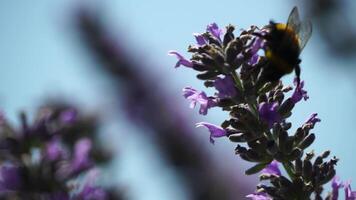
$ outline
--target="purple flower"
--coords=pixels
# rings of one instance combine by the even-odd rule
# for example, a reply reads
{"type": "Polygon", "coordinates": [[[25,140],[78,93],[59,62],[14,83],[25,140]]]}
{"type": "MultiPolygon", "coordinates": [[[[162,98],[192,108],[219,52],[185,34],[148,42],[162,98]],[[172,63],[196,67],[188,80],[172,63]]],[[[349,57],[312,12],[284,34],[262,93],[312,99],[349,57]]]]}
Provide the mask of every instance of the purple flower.
{"type": "Polygon", "coordinates": [[[317,113],[313,113],[304,124],[311,124],[312,126],[313,127],[314,127],[316,123],[321,121],[321,119],[317,117],[317,113]]]}
{"type": "Polygon", "coordinates": [[[303,90],[304,85],[304,81],[301,81],[299,85],[298,84],[297,78],[294,79],[294,84],[296,87],[291,97],[292,100],[294,104],[295,104],[304,98],[304,100],[307,100],[309,97],[306,90],[303,90]]]}
{"type": "Polygon", "coordinates": [[[218,91],[218,97],[221,98],[234,97],[237,93],[234,82],[231,76],[226,76],[223,78],[218,77],[214,82],[214,86],[218,91]]]}
{"type": "Polygon", "coordinates": [[[343,187],[343,185],[339,178],[340,177],[335,176],[332,180],[332,199],[330,200],[337,200],[338,198],[339,193],[339,189],[343,187]]]}
{"type": "Polygon", "coordinates": [[[263,192],[260,192],[256,193],[250,194],[245,197],[250,198],[253,200],[272,200],[272,198],[267,194],[263,192]]]}
{"type": "Polygon", "coordinates": [[[57,138],[53,138],[52,140],[47,143],[45,149],[45,153],[44,157],[50,161],[55,161],[62,158],[64,154],[64,150],[61,145],[60,140],[57,138]]]}
{"type": "Polygon", "coordinates": [[[181,55],[181,54],[176,51],[170,51],[169,50],[168,55],[172,56],[176,56],[178,60],[178,61],[175,66],[175,68],[179,67],[181,65],[191,68],[193,67],[193,65],[192,61],[188,60],[181,55]]]}
{"type": "Polygon", "coordinates": [[[274,123],[278,122],[282,119],[281,118],[278,112],[277,113],[278,107],[278,103],[269,103],[263,102],[259,104],[259,114],[261,119],[267,123],[269,128],[271,128],[272,127],[274,123]]]}
{"type": "Polygon", "coordinates": [[[211,33],[213,36],[221,42],[222,41],[220,37],[221,36],[223,32],[221,28],[220,30],[218,26],[216,23],[212,23],[208,25],[206,31],[207,29],[207,32],[211,33]]]}
{"type": "Polygon", "coordinates": [[[210,133],[210,142],[214,144],[214,142],[215,142],[213,138],[226,136],[226,132],[223,128],[210,123],[204,122],[200,122],[196,124],[196,127],[203,127],[201,126],[208,128],[208,129],[210,133]]]}
{"type": "Polygon", "coordinates": [[[207,42],[207,41],[203,34],[195,33],[193,34],[195,38],[198,45],[198,46],[202,46],[208,43],[207,42]]]}
{"type": "Polygon", "coordinates": [[[266,174],[271,175],[281,176],[281,172],[279,168],[279,162],[275,160],[274,160],[262,170],[262,173],[266,174]]]}
{"type": "Polygon", "coordinates": [[[253,66],[257,64],[260,56],[258,54],[254,54],[250,59],[248,62],[249,65],[253,66]]]}
{"type": "Polygon", "coordinates": [[[0,192],[5,191],[12,190],[18,190],[21,186],[21,178],[20,171],[19,167],[12,165],[3,165],[1,166],[0,167],[0,192]]]}
{"type": "MultiPolygon", "coordinates": [[[[266,43],[263,37],[256,36],[251,42],[251,46],[246,50],[250,53],[251,57],[249,61],[248,62],[249,65],[253,66],[257,63],[260,56],[258,55],[258,51],[261,49],[265,48],[266,43]]],[[[261,32],[256,33],[262,36],[266,34],[267,33],[263,31],[259,31],[261,32]]]]}
{"type": "Polygon", "coordinates": [[[74,154],[71,166],[74,173],[89,168],[91,165],[92,167],[92,161],[89,156],[92,146],[92,141],[88,138],[83,138],[76,142],[74,149],[74,154]]]}
{"type": "Polygon", "coordinates": [[[199,92],[196,90],[190,87],[187,87],[183,88],[183,96],[187,99],[191,101],[190,107],[193,108],[197,105],[195,104],[198,103],[201,105],[199,111],[200,114],[205,115],[207,114],[208,109],[215,106],[216,104],[216,102],[212,99],[207,97],[207,96],[204,91],[199,92]]]}
{"type": "Polygon", "coordinates": [[[352,181],[347,181],[344,186],[345,194],[345,200],[356,200],[356,191],[352,191],[351,188],[350,184],[351,182],[352,181]]]}
{"type": "Polygon", "coordinates": [[[72,123],[76,120],[77,116],[77,112],[76,109],[70,109],[63,111],[60,115],[60,120],[64,123],[72,123]]]}

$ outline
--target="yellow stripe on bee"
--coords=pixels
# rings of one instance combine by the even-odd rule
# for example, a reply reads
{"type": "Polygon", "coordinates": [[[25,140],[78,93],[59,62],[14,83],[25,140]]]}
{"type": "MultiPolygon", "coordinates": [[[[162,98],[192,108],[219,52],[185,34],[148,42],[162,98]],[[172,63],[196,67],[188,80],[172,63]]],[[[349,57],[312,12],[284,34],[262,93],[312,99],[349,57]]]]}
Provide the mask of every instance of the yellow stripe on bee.
{"type": "Polygon", "coordinates": [[[287,24],[280,23],[276,23],[278,24],[275,24],[275,28],[280,31],[285,31],[292,36],[295,41],[298,45],[300,45],[300,41],[301,43],[300,39],[296,33],[295,30],[294,30],[290,27],[287,26],[287,24]]]}
{"type": "Polygon", "coordinates": [[[265,53],[266,58],[272,63],[275,68],[276,66],[276,68],[284,73],[291,73],[293,71],[294,67],[286,62],[286,61],[282,59],[282,58],[275,54],[273,54],[273,52],[269,50],[268,49],[265,53]]]}

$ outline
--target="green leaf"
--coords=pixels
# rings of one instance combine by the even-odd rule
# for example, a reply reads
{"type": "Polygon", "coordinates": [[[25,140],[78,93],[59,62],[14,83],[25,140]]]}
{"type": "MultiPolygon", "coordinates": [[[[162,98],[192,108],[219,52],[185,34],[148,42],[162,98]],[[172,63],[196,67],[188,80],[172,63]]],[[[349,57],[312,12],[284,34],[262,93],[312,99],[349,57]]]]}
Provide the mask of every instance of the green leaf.
{"type": "Polygon", "coordinates": [[[248,175],[256,174],[257,173],[264,169],[269,163],[259,163],[245,171],[245,174],[248,175]]]}

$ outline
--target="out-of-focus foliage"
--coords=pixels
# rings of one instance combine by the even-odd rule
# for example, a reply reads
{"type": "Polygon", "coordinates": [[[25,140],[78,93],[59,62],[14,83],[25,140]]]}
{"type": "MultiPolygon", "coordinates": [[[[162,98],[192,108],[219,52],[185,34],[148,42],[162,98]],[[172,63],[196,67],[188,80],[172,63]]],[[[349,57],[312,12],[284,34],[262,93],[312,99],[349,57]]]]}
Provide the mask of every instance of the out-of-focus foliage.
{"type": "Polygon", "coordinates": [[[99,175],[99,166],[105,166],[111,159],[111,154],[97,142],[98,125],[96,116],[87,115],[82,113],[74,107],[63,103],[50,103],[39,108],[34,118],[29,119],[25,113],[21,113],[21,127],[16,127],[9,123],[5,116],[1,115],[0,125],[0,199],[20,199],[33,200],[37,199],[56,200],[73,200],[90,199],[107,200],[122,199],[118,193],[114,192],[114,188],[108,189],[103,188],[96,183],[99,175]]]}

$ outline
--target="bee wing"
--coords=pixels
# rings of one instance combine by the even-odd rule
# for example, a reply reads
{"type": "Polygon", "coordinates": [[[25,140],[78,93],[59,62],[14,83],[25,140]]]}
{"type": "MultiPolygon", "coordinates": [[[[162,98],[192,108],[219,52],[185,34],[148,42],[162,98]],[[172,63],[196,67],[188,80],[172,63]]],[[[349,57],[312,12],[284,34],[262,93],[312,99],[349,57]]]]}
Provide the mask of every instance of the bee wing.
{"type": "Polygon", "coordinates": [[[299,33],[301,27],[301,23],[302,24],[299,16],[299,12],[297,7],[295,6],[292,10],[288,18],[287,24],[287,28],[291,28],[295,33],[299,33]]]}
{"type": "Polygon", "coordinates": [[[312,34],[312,25],[310,21],[307,21],[303,22],[298,33],[297,33],[299,40],[300,51],[302,51],[306,44],[310,38],[312,34]]]}

